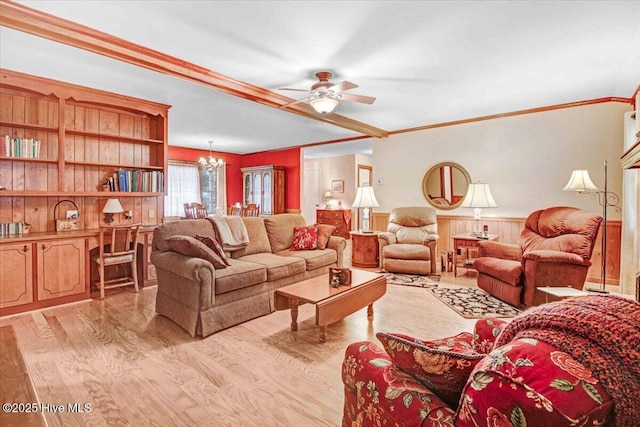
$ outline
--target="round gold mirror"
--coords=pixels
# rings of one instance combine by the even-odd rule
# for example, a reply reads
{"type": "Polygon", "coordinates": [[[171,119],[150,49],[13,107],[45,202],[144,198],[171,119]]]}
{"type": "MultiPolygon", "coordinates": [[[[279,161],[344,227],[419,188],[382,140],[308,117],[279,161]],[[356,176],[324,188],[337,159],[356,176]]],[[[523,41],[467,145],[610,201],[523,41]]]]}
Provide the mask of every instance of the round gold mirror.
{"type": "Polygon", "coordinates": [[[431,167],[424,176],[422,184],[422,190],[425,198],[432,206],[438,209],[447,210],[455,209],[461,205],[466,194],[468,186],[471,182],[470,174],[460,165],[452,162],[442,162],[431,167]]]}

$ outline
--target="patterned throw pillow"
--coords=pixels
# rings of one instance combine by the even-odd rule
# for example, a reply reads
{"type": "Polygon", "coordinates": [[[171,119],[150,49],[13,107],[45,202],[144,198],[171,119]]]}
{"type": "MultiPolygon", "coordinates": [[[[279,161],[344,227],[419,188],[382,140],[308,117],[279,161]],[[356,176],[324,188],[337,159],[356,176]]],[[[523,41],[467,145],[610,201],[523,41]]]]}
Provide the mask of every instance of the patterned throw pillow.
{"type": "Polygon", "coordinates": [[[224,252],[223,248],[217,240],[209,237],[197,235],[196,234],[195,238],[203,243],[212,250],[222,259],[226,266],[230,266],[231,265],[225,253],[224,252]]]}
{"type": "Polygon", "coordinates": [[[472,347],[472,334],[464,332],[456,336],[439,340],[425,342],[409,336],[398,334],[376,333],[377,337],[382,343],[391,360],[394,364],[420,381],[451,407],[457,407],[463,389],[473,368],[485,355],[475,352],[472,347]]]}
{"type": "Polygon", "coordinates": [[[330,237],[335,230],[336,226],[328,224],[314,224],[318,228],[317,248],[322,250],[326,248],[330,237]]]}
{"type": "Polygon", "coordinates": [[[192,237],[188,236],[178,235],[166,239],[166,240],[173,251],[177,252],[184,255],[200,258],[209,261],[215,269],[223,269],[227,267],[223,260],[212,250],[203,243],[192,237]]]}
{"type": "Polygon", "coordinates": [[[594,376],[592,372],[569,355],[546,343],[532,339],[521,338],[496,348],[476,365],[463,391],[457,411],[456,427],[471,427],[481,425],[545,426],[566,427],[578,425],[585,426],[598,426],[607,425],[614,405],[613,401],[601,382],[594,376]]]}
{"type": "Polygon", "coordinates": [[[304,227],[294,227],[294,237],[292,245],[290,249],[294,251],[301,250],[312,250],[317,248],[318,236],[318,227],[314,225],[304,227]]]}

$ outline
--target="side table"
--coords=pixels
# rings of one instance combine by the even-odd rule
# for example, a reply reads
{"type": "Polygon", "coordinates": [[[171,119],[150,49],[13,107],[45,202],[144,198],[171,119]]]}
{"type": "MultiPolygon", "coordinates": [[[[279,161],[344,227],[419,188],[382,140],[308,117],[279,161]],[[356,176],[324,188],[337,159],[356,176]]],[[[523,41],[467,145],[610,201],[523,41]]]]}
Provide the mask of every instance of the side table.
{"type": "Polygon", "coordinates": [[[538,287],[537,290],[542,292],[545,294],[546,298],[545,302],[547,303],[550,302],[550,297],[552,296],[558,299],[562,299],[579,296],[584,296],[589,294],[587,292],[570,287],[538,287]]]}
{"type": "Polygon", "coordinates": [[[460,235],[453,236],[453,244],[454,252],[453,256],[454,272],[454,277],[457,276],[457,271],[458,267],[468,270],[473,270],[473,262],[474,258],[477,254],[478,242],[486,240],[495,241],[499,241],[500,235],[498,234],[488,234],[486,238],[482,238],[468,234],[460,235]]]}
{"type": "Polygon", "coordinates": [[[375,231],[371,232],[351,231],[352,246],[351,263],[353,267],[370,268],[376,268],[379,264],[379,253],[378,236],[379,232],[375,231]]]}

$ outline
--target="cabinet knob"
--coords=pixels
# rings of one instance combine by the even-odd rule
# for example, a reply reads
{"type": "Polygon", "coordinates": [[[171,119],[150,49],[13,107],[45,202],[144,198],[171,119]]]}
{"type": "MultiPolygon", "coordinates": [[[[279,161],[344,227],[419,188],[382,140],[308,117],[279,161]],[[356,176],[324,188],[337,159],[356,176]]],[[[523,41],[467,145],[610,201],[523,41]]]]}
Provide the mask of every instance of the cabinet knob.
{"type": "Polygon", "coordinates": [[[25,254],[28,250],[28,245],[24,245],[23,248],[23,252],[25,252],[25,254]]]}
{"type": "Polygon", "coordinates": [[[45,244],[42,244],[41,249],[43,250],[47,249],[46,248],[45,244]]]}

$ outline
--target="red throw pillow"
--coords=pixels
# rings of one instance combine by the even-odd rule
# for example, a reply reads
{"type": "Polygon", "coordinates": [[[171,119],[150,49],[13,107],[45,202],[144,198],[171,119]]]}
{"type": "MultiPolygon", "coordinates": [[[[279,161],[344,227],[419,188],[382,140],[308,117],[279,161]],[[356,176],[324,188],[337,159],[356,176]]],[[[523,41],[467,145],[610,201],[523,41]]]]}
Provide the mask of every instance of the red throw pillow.
{"type": "Polygon", "coordinates": [[[178,235],[166,239],[166,240],[173,251],[177,252],[184,255],[200,258],[209,261],[215,269],[223,269],[227,267],[223,260],[212,250],[203,243],[192,237],[188,236],[178,235]]]}
{"type": "Polygon", "coordinates": [[[294,227],[294,237],[292,245],[290,249],[294,251],[303,250],[312,250],[317,248],[318,238],[318,227],[314,225],[304,227],[294,227]]]}
{"type": "Polygon", "coordinates": [[[486,355],[475,352],[472,347],[472,334],[465,332],[453,337],[434,341],[426,342],[401,334],[376,333],[377,337],[382,343],[391,360],[394,364],[420,381],[452,408],[457,407],[463,389],[473,368],[486,355]]]}
{"type": "Polygon", "coordinates": [[[230,266],[231,265],[225,253],[224,252],[223,248],[217,240],[209,237],[196,235],[195,238],[203,243],[212,250],[222,259],[226,266],[230,266]]]}
{"type": "Polygon", "coordinates": [[[329,239],[335,230],[336,226],[328,224],[314,224],[318,228],[317,249],[326,249],[329,239]]]}

